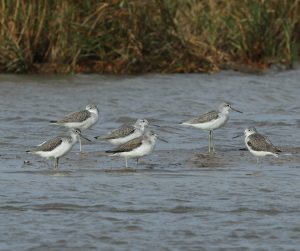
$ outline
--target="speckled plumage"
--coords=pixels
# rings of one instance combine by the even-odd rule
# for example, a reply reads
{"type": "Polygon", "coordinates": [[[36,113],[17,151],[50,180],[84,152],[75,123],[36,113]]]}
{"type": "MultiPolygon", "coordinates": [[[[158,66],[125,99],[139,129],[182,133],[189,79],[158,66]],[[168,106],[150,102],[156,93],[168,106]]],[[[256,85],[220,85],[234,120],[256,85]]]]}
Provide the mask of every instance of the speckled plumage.
{"type": "Polygon", "coordinates": [[[63,141],[63,136],[58,136],[45,142],[40,145],[31,151],[37,152],[40,151],[49,152],[51,151],[60,145],[63,141]]]}
{"type": "Polygon", "coordinates": [[[121,138],[121,137],[125,137],[131,134],[135,131],[135,128],[133,126],[129,126],[127,127],[123,127],[116,129],[112,131],[107,135],[102,136],[99,138],[107,140],[121,138]]]}
{"type": "Polygon", "coordinates": [[[251,149],[255,151],[259,151],[270,152],[275,154],[279,152],[280,152],[280,150],[272,144],[270,140],[264,136],[258,133],[256,133],[249,136],[249,140],[247,143],[248,146],[252,148],[251,149]]]}
{"type": "Polygon", "coordinates": [[[185,122],[192,124],[205,123],[213,120],[218,119],[219,116],[218,113],[219,112],[213,111],[206,113],[197,117],[191,119],[185,122]]]}
{"type": "Polygon", "coordinates": [[[107,151],[107,153],[112,153],[127,152],[131,151],[136,148],[137,148],[142,145],[142,142],[144,137],[142,136],[140,136],[140,137],[133,139],[117,147],[112,150],[107,151]]]}
{"type": "Polygon", "coordinates": [[[65,117],[57,121],[54,122],[60,124],[64,123],[81,122],[85,121],[86,120],[91,117],[91,113],[87,110],[81,110],[83,111],[74,112],[65,116],[65,117]]]}

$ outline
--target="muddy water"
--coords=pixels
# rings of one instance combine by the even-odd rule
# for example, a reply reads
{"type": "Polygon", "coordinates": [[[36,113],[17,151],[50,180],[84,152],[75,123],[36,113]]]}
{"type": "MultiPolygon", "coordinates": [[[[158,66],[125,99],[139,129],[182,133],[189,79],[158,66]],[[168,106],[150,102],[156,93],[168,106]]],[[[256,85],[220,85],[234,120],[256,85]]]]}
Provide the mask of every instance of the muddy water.
{"type": "MultiPolygon", "coordinates": [[[[228,72],[211,75],[155,75],[120,77],[89,75],[65,76],[40,76],[0,75],[0,220],[0,250],[299,250],[300,240],[300,105],[300,70],[286,72],[251,75],[228,72]],[[84,145],[85,155],[78,155],[78,145],[65,157],[60,160],[60,171],[52,171],[52,163],[38,157],[25,154],[25,150],[57,134],[65,133],[64,129],[49,125],[48,121],[82,108],[89,103],[95,103],[99,105],[101,118],[94,128],[84,133],[91,138],[137,118],[147,118],[152,123],[162,125],[156,130],[161,137],[168,139],[169,143],[158,142],[153,154],[143,159],[136,171],[121,171],[124,165],[124,159],[105,157],[103,152],[111,147],[108,143],[96,141],[84,145]],[[229,101],[244,114],[232,113],[226,127],[215,131],[216,155],[213,159],[207,155],[207,133],[178,125],[183,120],[215,108],[221,100],[229,101]],[[242,132],[246,126],[254,126],[262,133],[268,135],[272,142],[283,149],[284,153],[279,158],[269,157],[264,159],[258,172],[255,158],[245,151],[238,150],[244,147],[243,138],[231,139],[242,132]]],[[[130,161],[130,166],[135,167],[134,161],[130,161]]]]}

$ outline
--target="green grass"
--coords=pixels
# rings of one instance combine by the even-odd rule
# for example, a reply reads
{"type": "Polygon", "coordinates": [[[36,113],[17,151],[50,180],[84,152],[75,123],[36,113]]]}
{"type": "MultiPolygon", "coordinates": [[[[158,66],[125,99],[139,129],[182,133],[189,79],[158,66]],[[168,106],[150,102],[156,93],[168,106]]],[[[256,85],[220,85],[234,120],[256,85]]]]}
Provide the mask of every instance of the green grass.
{"type": "Polygon", "coordinates": [[[292,68],[293,62],[299,58],[300,30],[300,0],[243,0],[239,1],[233,0],[120,0],[103,1],[89,0],[78,1],[64,0],[53,1],[42,0],[0,0],[0,71],[17,73],[32,72],[57,72],[61,73],[76,72],[120,73],[167,72],[211,72],[216,71],[225,66],[234,67],[240,65],[244,65],[260,69],[268,67],[270,63],[280,63],[292,68]]]}

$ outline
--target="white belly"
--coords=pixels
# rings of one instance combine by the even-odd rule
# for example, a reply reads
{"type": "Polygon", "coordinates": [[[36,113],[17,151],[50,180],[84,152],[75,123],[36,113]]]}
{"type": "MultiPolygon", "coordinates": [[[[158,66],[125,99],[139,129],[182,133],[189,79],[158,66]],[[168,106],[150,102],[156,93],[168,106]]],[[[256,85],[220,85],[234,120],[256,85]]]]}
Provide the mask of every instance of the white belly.
{"type": "Polygon", "coordinates": [[[42,157],[47,158],[58,158],[63,156],[69,152],[72,148],[74,144],[71,144],[66,142],[62,142],[62,144],[61,144],[57,147],[51,151],[45,151],[47,152],[42,151],[34,152],[36,154],[42,157]]]}
{"type": "Polygon", "coordinates": [[[252,150],[249,146],[248,149],[254,156],[259,157],[263,157],[268,155],[272,155],[276,157],[277,157],[279,156],[275,154],[270,152],[262,151],[256,151],[252,150]]]}
{"type": "Polygon", "coordinates": [[[154,147],[154,145],[148,144],[142,144],[141,146],[133,150],[134,151],[119,153],[115,154],[115,155],[124,157],[133,158],[141,157],[147,155],[153,151],[154,147]]]}

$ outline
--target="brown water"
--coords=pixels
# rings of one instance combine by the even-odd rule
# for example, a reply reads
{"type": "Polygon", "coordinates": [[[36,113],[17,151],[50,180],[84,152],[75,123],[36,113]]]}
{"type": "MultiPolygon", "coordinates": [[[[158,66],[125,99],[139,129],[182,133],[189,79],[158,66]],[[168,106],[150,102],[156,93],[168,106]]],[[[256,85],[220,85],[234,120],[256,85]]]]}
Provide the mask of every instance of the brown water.
{"type": "MultiPolygon", "coordinates": [[[[286,72],[251,75],[228,72],[211,75],[155,75],[114,77],[94,75],[60,76],[40,76],[0,75],[0,172],[0,250],[299,250],[300,240],[300,117],[300,70],[286,72]],[[25,154],[25,150],[65,131],[61,128],[49,125],[48,121],[82,108],[89,103],[99,104],[101,118],[99,123],[85,134],[91,138],[137,118],[147,118],[151,122],[162,126],[157,132],[170,143],[158,142],[154,153],[143,159],[135,172],[121,172],[125,160],[103,156],[103,151],[112,148],[109,144],[100,141],[84,145],[85,155],[78,155],[78,145],[65,157],[60,160],[60,171],[52,171],[52,163],[38,157],[25,154]],[[177,125],[181,121],[216,107],[223,100],[229,101],[244,114],[232,113],[227,125],[215,132],[217,155],[213,158],[207,156],[207,132],[177,125]],[[255,125],[261,133],[268,135],[272,142],[286,151],[278,158],[270,157],[263,159],[259,174],[255,159],[249,152],[238,150],[244,147],[243,138],[231,139],[247,127],[255,125]]],[[[134,161],[130,161],[131,166],[135,166],[134,161]]]]}

